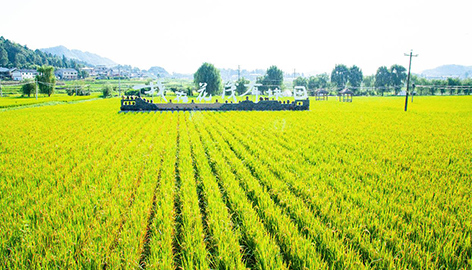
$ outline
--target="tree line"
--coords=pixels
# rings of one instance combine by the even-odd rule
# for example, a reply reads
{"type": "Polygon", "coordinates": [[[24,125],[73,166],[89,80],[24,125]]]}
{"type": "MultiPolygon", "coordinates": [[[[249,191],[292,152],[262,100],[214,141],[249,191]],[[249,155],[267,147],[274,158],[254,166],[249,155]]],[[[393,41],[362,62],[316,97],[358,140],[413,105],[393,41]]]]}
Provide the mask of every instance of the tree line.
{"type": "MultiPolygon", "coordinates": [[[[303,86],[312,91],[321,88],[326,88],[334,94],[339,91],[345,88],[349,88],[356,95],[380,95],[391,94],[398,95],[406,87],[407,73],[407,69],[401,65],[395,64],[389,68],[385,66],[379,67],[374,75],[364,76],[361,69],[355,65],[349,68],[345,65],[340,64],[335,66],[330,76],[325,73],[307,78],[299,77],[294,80],[294,85],[303,86]]],[[[421,95],[451,94],[469,94],[472,87],[472,78],[462,80],[458,78],[434,79],[429,79],[411,74],[410,90],[416,94],[421,95]]]]}
{"type": "MultiPolygon", "coordinates": [[[[356,95],[397,95],[406,88],[407,73],[407,69],[401,65],[395,64],[389,68],[385,66],[379,67],[374,75],[364,76],[362,71],[359,67],[355,65],[348,67],[342,64],[336,64],[330,75],[325,73],[314,76],[306,77],[299,76],[293,80],[293,86],[305,86],[312,95],[316,89],[324,89],[335,95],[341,90],[345,88],[349,89],[356,95]]],[[[462,80],[458,78],[448,78],[444,80],[423,78],[416,75],[411,75],[410,90],[418,95],[455,94],[469,94],[472,87],[472,78],[462,80]]],[[[197,71],[194,75],[194,83],[196,88],[199,88],[200,83],[207,83],[206,91],[213,95],[221,93],[223,88],[223,83],[220,75],[220,71],[213,65],[209,63],[204,63],[197,71]]],[[[263,93],[270,89],[285,89],[283,71],[276,66],[271,66],[267,70],[265,75],[256,79],[256,83],[260,85],[258,89],[263,93]]],[[[241,94],[247,90],[247,86],[250,82],[243,77],[236,81],[236,93],[241,94]]]]}
{"type": "MultiPolygon", "coordinates": [[[[203,63],[200,67],[194,74],[194,82],[196,89],[199,89],[202,83],[206,83],[206,93],[214,95],[222,93],[223,89],[223,83],[221,77],[220,72],[213,64],[209,63],[203,63]]],[[[261,85],[257,88],[262,92],[265,92],[270,89],[274,89],[277,88],[282,89],[284,88],[283,79],[283,71],[275,66],[270,66],[267,70],[265,75],[257,78],[255,83],[261,85]]],[[[236,82],[236,91],[238,94],[242,94],[247,91],[250,81],[242,77],[236,82]]]]}

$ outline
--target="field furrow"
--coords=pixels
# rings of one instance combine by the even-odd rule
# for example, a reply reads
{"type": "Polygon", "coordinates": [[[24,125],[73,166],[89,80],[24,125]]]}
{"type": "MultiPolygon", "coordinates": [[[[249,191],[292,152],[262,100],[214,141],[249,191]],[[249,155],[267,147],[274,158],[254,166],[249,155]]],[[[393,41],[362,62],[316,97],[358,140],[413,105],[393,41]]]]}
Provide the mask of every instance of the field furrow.
{"type": "Polygon", "coordinates": [[[198,132],[200,132],[207,156],[214,171],[218,176],[218,182],[223,191],[226,195],[231,209],[237,217],[238,223],[241,227],[241,231],[244,235],[246,248],[254,258],[254,264],[252,267],[256,269],[283,269],[287,268],[283,261],[279,246],[275,242],[270,234],[266,231],[257,214],[253,208],[251,203],[248,201],[244,192],[240,187],[229,165],[225,162],[219,150],[211,139],[211,135],[208,134],[204,128],[198,128],[198,132]],[[205,141],[203,138],[209,138],[205,141]]]}
{"type": "Polygon", "coordinates": [[[198,117],[199,113],[193,113],[194,118],[189,120],[189,139],[191,140],[192,158],[194,162],[195,170],[197,177],[197,181],[201,183],[201,194],[200,203],[205,209],[204,222],[209,233],[207,240],[211,257],[210,262],[213,268],[222,269],[245,269],[246,266],[243,264],[240,244],[244,244],[239,231],[235,228],[231,218],[229,210],[226,205],[209,163],[202,145],[202,141],[195,127],[195,122],[199,122],[198,117]]]}
{"type": "Polygon", "coordinates": [[[472,97],[417,97],[408,112],[396,109],[404,98],[357,97],[350,105],[333,100],[311,103],[311,111],[179,112],[137,112],[117,113],[119,99],[99,99],[86,102],[1,111],[0,123],[0,269],[341,269],[469,269],[472,264],[472,135],[472,97]]]}

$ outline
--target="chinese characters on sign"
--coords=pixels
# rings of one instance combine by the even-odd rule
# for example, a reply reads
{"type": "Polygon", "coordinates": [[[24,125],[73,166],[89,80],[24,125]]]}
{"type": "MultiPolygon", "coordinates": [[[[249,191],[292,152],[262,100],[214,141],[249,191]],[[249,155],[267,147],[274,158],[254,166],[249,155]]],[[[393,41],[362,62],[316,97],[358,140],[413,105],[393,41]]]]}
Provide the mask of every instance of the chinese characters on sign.
{"type": "MultiPolygon", "coordinates": [[[[165,96],[165,87],[160,80],[155,85],[152,81],[149,85],[137,85],[133,87],[134,90],[149,89],[143,93],[154,96],[155,92],[164,102],[168,102],[165,96]]],[[[237,102],[236,84],[232,82],[227,82],[224,86],[221,98],[224,102],[225,99],[230,100],[235,103],[237,102]]],[[[254,102],[256,103],[259,101],[259,97],[263,93],[257,88],[263,85],[253,82],[246,86],[248,90],[238,97],[243,97],[247,95],[253,95],[255,98],[254,102]]],[[[266,93],[269,99],[274,99],[278,101],[280,99],[291,95],[290,91],[286,90],[283,92],[280,88],[272,89],[269,88],[266,93]]],[[[207,83],[199,83],[200,88],[197,90],[198,94],[195,100],[199,102],[206,101],[211,101],[212,95],[206,92],[207,83]]],[[[296,86],[293,91],[293,98],[296,100],[303,100],[308,98],[307,89],[303,86],[296,86]]],[[[177,102],[181,102],[188,103],[189,99],[185,91],[175,91],[176,96],[173,100],[177,102]]]]}
{"type": "Polygon", "coordinates": [[[255,96],[255,102],[258,102],[259,98],[259,96],[261,93],[258,89],[259,86],[262,86],[262,84],[257,84],[259,83],[252,82],[252,83],[248,85],[244,85],[248,87],[248,90],[240,96],[242,97],[247,95],[250,94],[255,96]]]}
{"type": "Polygon", "coordinates": [[[282,92],[281,90],[277,88],[274,90],[272,91],[269,87],[268,94],[269,98],[275,98],[277,100],[282,97],[282,92]]]}
{"type": "Polygon", "coordinates": [[[181,101],[185,103],[189,102],[188,101],[188,98],[186,93],[183,91],[176,91],[175,94],[176,94],[176,98],[173,100],[177,102],[181,101]]]}
{"type": "Polygon", "coordinates": [[[308,98],[308,94],[306,88],[303,86],[296,86],[294,89],[294,93],[293,95],[295,100],[301,100],[306,99],[308,98]]]}
{"type": "Polygon", "coordinates": [[[200,89],[196,91],[199,93],[199,94],[196,100],[201,102],[202,100],[207,101],[211,101],[212,96],[211,94],[207,97],[206,89],[207,83],[200,83],[200,89]]]}
{"type": "Polygon", "coordinates": [[[231,93],[228,97],[228,99],[233,99],[233,102],[237,102],[236,95],[235,96],[236,85],[235,87],[234,83],[228,82],[224,87],[222,95],[222,99],[224,102],[225,96],[225,95],[227,92],[231,93]]]}
{"type": "Polygon", "coordinates": [[[157,96],[162,98],[166,103],[167,101],[167,99],[165,97],[165,87],[162,83],[161,81],[157,81],[157,83],[155,86],[152,81],[150,84],[151,85],[137,85],[132,88],[135,90],[141,91],[141,89],[148,88],[151,90],[143,92],[145,93],[145,94],[153,96],[156,91],[156,87],[158,89],[157,96]]]}

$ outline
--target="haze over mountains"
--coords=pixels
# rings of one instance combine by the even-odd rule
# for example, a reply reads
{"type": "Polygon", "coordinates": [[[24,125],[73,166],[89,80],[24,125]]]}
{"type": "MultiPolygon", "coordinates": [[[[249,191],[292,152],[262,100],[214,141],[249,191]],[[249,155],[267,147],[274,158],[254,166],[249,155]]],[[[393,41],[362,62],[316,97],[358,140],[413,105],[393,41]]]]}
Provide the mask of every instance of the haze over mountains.
{"type": "Polygon", "coordinates": [[[456,77],[458,77],[463,79],[465,78],[472,77],[472,66],[450,65],[445,65],[432,69],[430,69],[422,71],[421,74],[422,75],[429,78],[456,77]]]}
{"type": "Polygon", "coordinates": [[[108,67],[112,67],[118,65],[118,64],[111,60],[93,53],[80,51],[75,49],[71,50],[63,46],[55,46],[57,47],[46,48],[40,49],[41,51],[53,54],[59,56],[64,56],[69,59],[79,60],[87,63],[94,66],[100,65],[104,65],[108,67]]]}

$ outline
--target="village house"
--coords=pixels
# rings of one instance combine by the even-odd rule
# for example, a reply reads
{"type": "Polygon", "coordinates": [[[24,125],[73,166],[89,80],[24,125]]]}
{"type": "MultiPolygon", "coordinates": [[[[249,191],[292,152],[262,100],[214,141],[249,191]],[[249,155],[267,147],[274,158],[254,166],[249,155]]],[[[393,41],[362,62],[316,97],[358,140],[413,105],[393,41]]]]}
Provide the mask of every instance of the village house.
{"type": "Polygon", "coordinates": [[[37,74],[38,76],[38,72],[36,70],[32,69],[15,69],[15,70],[11,72],[11,78],[16,81],[21,81],[29,79],[34,79],[37,74]]]}
{"type": "Polygon", "coordinates": [[[63,80],[75,80],[78,78],[78,74],[77,70],[69,68],[64,68],[66,69],[59,69],[55,71],[55,76],[60,79],[63,80]]]}
{"type": "Polygon", "coordinates": [[[11,69],[2,67],[0,67],[0,79],[6,80],[4,79],[8,80],[12,79],[12,72],[17,69],[15,68],[11,69]]]}
{"type": "Polygon", "coordinates": [[[96,76],[97,74],[97,73],[94,68],[90,67],[84,67],[79,69],[82,71],[85,71],[88,75],[89,76],[96,76]]]}

